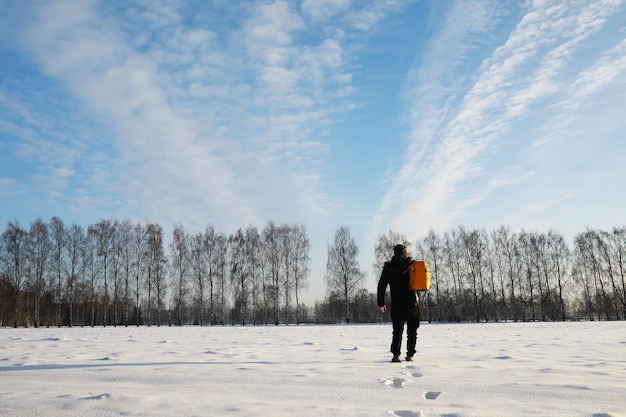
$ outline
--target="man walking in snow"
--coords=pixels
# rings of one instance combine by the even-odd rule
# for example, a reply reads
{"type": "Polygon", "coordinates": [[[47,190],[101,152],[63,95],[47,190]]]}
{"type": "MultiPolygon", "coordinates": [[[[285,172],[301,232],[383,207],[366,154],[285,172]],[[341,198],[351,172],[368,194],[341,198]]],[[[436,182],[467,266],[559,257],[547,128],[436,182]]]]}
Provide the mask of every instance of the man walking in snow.
{"type": "Polygon", "coordinates": [[[394,247],[394,254],[390,262],[385,262],[377,288],[377,297],[378,309],[382,314],[388,309],[385,300],[386,285],[390,285],[391,303],[391,316],[393,327],[392,339],[390,351],[393,355],[392,362],[400,362],[401,346],[405,322],[407,326],[407,347],[406,361],[412,361],[416,350],[417,331],[423,311],[417,293],[410,289],[408,267],[412,260],[407,254],[406,246],[399,244],[394,247]]]}

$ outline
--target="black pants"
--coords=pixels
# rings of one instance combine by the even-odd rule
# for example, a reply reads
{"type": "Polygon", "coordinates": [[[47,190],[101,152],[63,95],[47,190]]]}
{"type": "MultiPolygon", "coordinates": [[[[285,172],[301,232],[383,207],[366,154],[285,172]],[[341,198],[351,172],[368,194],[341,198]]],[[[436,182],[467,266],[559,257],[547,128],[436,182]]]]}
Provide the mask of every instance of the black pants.
{"type": "Polygon", "coordinates": [[[401,355],[401,345],[405,322],[407,326],[407,356],[413,356],[416,352],[417,331],[420,323],[419,319],[392,319],[393,329],[393,334],[390,352],[394,355],[401,355]]]}

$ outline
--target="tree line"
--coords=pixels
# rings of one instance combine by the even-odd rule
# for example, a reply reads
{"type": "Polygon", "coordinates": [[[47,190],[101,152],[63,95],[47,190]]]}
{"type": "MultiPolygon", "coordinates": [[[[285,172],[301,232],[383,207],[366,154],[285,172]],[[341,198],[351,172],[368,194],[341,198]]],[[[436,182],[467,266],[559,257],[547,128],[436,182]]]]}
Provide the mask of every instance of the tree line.
{"type": "Polygon", "coordinates": [[[182,224],[176,224],[166,251],[163,228],[157,223],[134,224],[128,220],[102,220],[84,229],[77,225],[66,226],[59,217],[53,217],[48,224],[37,218],[27,231],[16,222],[9,222],[0,240],[0,325],[27,326],[62,326],[196,324],[200,325],[234,323],[247,324],[290,323],[306,320],[306,312],[301,310],[300,296],[308,285],[310,243],[304,225],[268,222],[261,231],[252,225],[227,236],[210,224],[201,232],[187,233],[182,224]]]}
{"type": "MultiPolygon", "coordinates": [[[[542,232],[521,230],[516,232],[505,226],[489,231],[482,229],[469,230],[461,226],[439,235],[432,230],[412,243],[405,235],[391,231],[379,236],[375,245],[373,270],[377,279],[384,264],[393,254],[393,246],[403,243],[415,257],[428,261],[431,272],[431,287],[425,299],[425,319],[431,322],[505,321],[608,320],[626,320],[626,227],[615,227],[610,231],[588,230],[575,236],[573,248],[569,247],[562,235],[554,231],[542,232]]],[[[364,293],[356,288],[352,298],[359,301],[350,305],[368,305],[371,310],[376,308],[375,294],[364,293]]],[[[335,304],[339,294],[335,292],[335,304]]],[[[329,296],[325,302],[333,301],[329,296]]],[[[384,319],[389,320],[386,312],[384,319]]]]}
{"type": "Polygon", "coordinates": [[[432,277],[432,286],[426,301],[428,321],[520,321],[581,319],[598,320],[624,320],[626,315],[626,227],[616,227],[610,232],[589,229],[575,237],[573,249],[568,246],[563,236],[556,232],[512,231],[509,227],[502,226],[490,232],[483,230],[466,230],[463,226],[440,235],[432,231],[415,243],[415,254],[429,261],[432,277]]]}
{"type": "MultiPolygon", "coordinates": [[[[358,263],[359,250],[347,226],[339,227],[328,249],[325,279],[327,296],[313,306],[307,306],[299,300],[309,284],[310,243],[305,227],[300,224],[277,224],[271,221],[260,230],[252,225],[228,235],[209,225],[202,231],[190,233],[177,223],[166,248],[163,228],[157,223],[133,223],[128,220],[101,220],[85,229],[75,224],[67,226],[56,216],[47,223],[38,218],[27,229],[11,221],[0,237],[0,326],[53,326],[269,324],[315,322],[319,323],[388,321],[390,316],[376,313],[376,295],[364,289],[365,274],[358,263]]],[[[494,231],[455,229],[440,235],[432,231],[412,243],[404,235],[391,231],[378,237],[374,247],[374,279],[378,278],[384,262],[390,259],[396,244],[403,242],[416,257],[427,260],[431,267],[432,285],[426,300],[426,318],[430,321],[509,321],[587,319],[623,319],[626,315],[626,228],[614,228],[611,232],[588,230],[576,236],[572,250],[558,232],[513,231],[503,225],[494,231]]]]}

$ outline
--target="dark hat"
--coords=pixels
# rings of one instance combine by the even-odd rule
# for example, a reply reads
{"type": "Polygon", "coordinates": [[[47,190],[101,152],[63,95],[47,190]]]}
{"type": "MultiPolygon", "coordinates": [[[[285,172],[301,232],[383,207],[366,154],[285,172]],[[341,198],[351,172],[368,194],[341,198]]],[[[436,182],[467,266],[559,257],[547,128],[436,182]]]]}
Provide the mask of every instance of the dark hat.
{"type": "Polygon", "coordinates": [[[393,249],[394,251],[394,256],[402,256],[406,257],[407,255],[406,247],[404,245],[400,244],[396,245],[393,249]]]}

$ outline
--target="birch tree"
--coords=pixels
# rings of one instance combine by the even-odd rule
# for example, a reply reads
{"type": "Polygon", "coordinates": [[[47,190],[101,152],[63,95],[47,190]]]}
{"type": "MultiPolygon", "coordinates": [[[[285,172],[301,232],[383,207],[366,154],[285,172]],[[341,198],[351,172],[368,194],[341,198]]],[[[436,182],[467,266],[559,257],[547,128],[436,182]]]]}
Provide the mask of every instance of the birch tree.
{"type": "Polygon", "coordinates": [[[492,233],[492,239],[495,247],[494,252],[496,260],[496,265],[500,279],[500,290],[505,316],[511,318],[511,316],[516,323],[519,319],[518,308],[515,293],[515,284],[516,280],[515,276],[516,268],[515,269],[516,238],[509,228],[502,226],[492,233]],[[507,293],[506,288],[510,291],[507,293]]]}
{"type": "Polygon", "coordinates": [[[25,277],[24,270],[27,253],[26,252],[26,232],[17,221],[9,223],[0,240],[0,265],[4,273],[8,278],[13,290],[14,308],[14,315],[13,322],[14,328],[18,328],[19,312],[19,301],[25,277]]]}
{"type": "Polygon", "coordinates": [[[197,307],[197,313],[200,327],[205,325],[205,305],[207,281],[207,272],[208,268],[207,263],[207,258],[205,254],[204,236],[201,231],[190,237],[190,274],[193,290],[194,303],[197,307]]]}
{"type": "Polygon", "coordinates": [[[443,290],[445,286],[442,270],[445,260],[443,244],[440,237],[431,229],[423,241],[421,245],[423,253],[423,257],[429,264],[431,274],[432,286],[433,291],[429,291],[427,295],[427,304],[428,320],[431,321],[434,319],[438,321],[443,321],[443,311],[442,307],[444,303],[443,296],[443,290]],[[431,293],[435,294],[434,295],[436,309],[432,309],[431,297],[431,293]]]}
{"type": "Polygon", "coordinates": [[[140,299],[143,280],[145,279],[145,272],[148,267],[148,245],[146,228],[139,223],[137,223],[134,228],[134,233],[132,239],[132,255],[133,259],[132,264],[132,268],[134,279],[134,300],[135,320],[136,326],[140,326],[140,299]]]}
{"type": "Polygon", "coordinates": [[[263,248],[263,254],[265,259],[266,265],[265,271],[269,276],[268,298],[273,307],[273,312],[274,324],[278,325],[280,321],[279,314],[280,310],[279,306],[280,294],[280,288],[282,268],[282,254],[280,244],[280,238],[279,229],[274,222],[268,222],[265,227],[262,234],[263,248]]]}
{"type": "Polygon", "coordinates": [[[616,297],[620,300],[622,319],[626,320],[626,227],[614,227],[609,238],[612,255],[614,259],[613,265],[615,269],[615,273],[617,278],[616,293],[616,297]]]}
{"type": "Polygon", "coordinates": [[[227,297],[228,257],[229,255],[228,238],[223,233],[219,233],[216,235],[215,246],[215,282],[217,290],[217,314],[219,317],[219,322],[223,325],[226,321],[227,297]]]}
{"type": "Polygon", "coordinates": [[[449,274],[451,283],[450,293],[449,316],[451,320],[460,322],[464,316],[462,305],[464,290],[462,278],[461,243],[460,235],[454,230],[445,233],[443,238],[444,252],[447,268],[447,273],[449,274]]]}
{"type": "Polygon", "coordinates": [[[187,295],[187,276],[189,268],[189,259],[188,236],[183,228],[182,224],[178,224],[173,231],[173,238],[170,247],[171,271],[175,286],[175,302],[177,313],[176,325],[184,325],[184,313],[183,315],[186,293],[187,295]]]}
{"type": "Polygon", "coordinates": [[[292,237],[292,254],[293,261],[290,265],[294,286],[294,293],[296,305],[296,323],[299,324],[301,317],[301,308],[299,298],[300,292],[307,288],[308,284],[310,254],[310,242],[306,232],[305,225],[292,225],[291,233],[292,237]]]}
{"type": "Polygon", "coordinates": [[[243,231],[240,227],[229,239],[230,247],[230,271],[231,285],[233,286],[234,306],[233,310],[236,316],[232,319],[238,319],[241,325],[245,325],[247,313],[248,296],[247,285],[247,275],[245,235],[243,231]]]}
{"type": "Polygon", "coordinates": [[[53,277],[54,298],[57,305],[56,314],[56,323],[59,328],[61,325],[62,285],[63,255],[65,231],[65,227],[62,220],[55,216],[50,220],[50,232],[52,244],[52,250],[51,257],[53,277]]]}
{"type": "Polygon", "coordinates": [[[146,280],[148,312],[148,326],[155,322],[157,326],[161,326],[161,309],[163,300],[166,294],[166,271],[167,261],[164,253],[163,242],[163,229],[159,224],[151,223],[146,226],[147,238],[147,275],[146,280]],[[153,321],[153,315],[157,316],[153,321]]]}
{"type": "Polygon", "coordinates": [[[400,244],[404,245],[409,253],[411,245],[406,235],[389,230],[386,234],[380,234],[378,237],[374,247],[374,265],[373,263],[374,278],[378,280],[382,271],[384,263],[390,260],[394,254],[393,249],[396,245],[400,244]]]}
{"type": "Polygon", "coordinates": [[[256,227],[250,226],[245,231],[246,256],[249,267],[249,274],[251,289],[251,300],[253,315],[253,320],[254,324],[257,324],[257,318],[260,312],[260,306],[263,306],[262,302],[263,288],[262,254],[261,252],[262,248],[260,235],[256,227]]]}
{"type": "Polygon", "coordinates": [[[329,294],[336,290],[342,296],[345,310],[346,323],[350,323],[350,302],[357,292],[362,286],[364,274],[360,269],[358,261],[359,250],[347,226],[342,226],[336,231],[334,243],[328,247],[328,255],[325,280],[327,284],[327,292],[329,294]]]}
{"type": "Polygon", "coordinates": [[[85,270],[86,248],[86,238],[83,229],[79,225],[73,224],[70,228],[66,230],[64,262],[65,290],[65,297],[67,301],[68,315],[68,326],[72,328],[74,321],[74,307],[78,283],[82,278],[85,270]]]}
{"type": "Polygon", "coordinates": [[[98,312],[97,309],[99,277],[98,264],[98,255],[97,238],[95,230],[93,227],[89,227],[86,236],[86,253],[85,266],[89,282],[89,293],[90,315],[90,321],[91,327],[95,326],[97,322],[97,316],[98,312]]]}
{"type": "Polygon", "coordinates": [[[557,291],[559,307],[559,313],[561,320],[565,321],[566,317],[565,308],[565,287],[568,281],[571,265],[571,256],[570,251],[562,235],[559,234],[551,230],[548,234],[548,242],[550,249],[551,256],[553,264],[552,273],[556,279],[557,291]]]}
{"type": "Polygon", "coordinates": [[[41,305],[41,299],[46,287],[46,275],[49,271],[50,255],[52,248],[47,225],[39,218],[31,224],[28,234],[27,244],[28,256],[29,262],[28,262],[30,273],[32,277],[31,287],[33,290],[34,305],[33,314],[34,327],[39,327],[41,323],[40,309],[41,305]]]}
{"type": "Polygon", "coordinates": [[[113,243],[116,224],[112,220],[104,219],[89,228],[90,232],[94,237],[98,268],[101,272],[104,288],[102,301],[104,309],[103,316],[103,326],[109,325],[109,308],[110,296],[109,291],[110,275],[110,264],[114,249],[113,243]]]}
{"type": "Polygon", "coordinates": [[[203,247],[206,265],[207,269],[206,274],[208,281],[209,289],[208,287],[209,295],[209,318],[211,326],[215,324],[215,302],[216,292],[215,280],[217,268],[217,238],[218,234],[213,225],[208,225],[205,229],[203,236],[203,247]]]}

